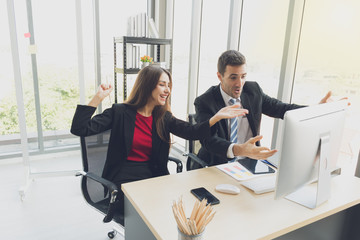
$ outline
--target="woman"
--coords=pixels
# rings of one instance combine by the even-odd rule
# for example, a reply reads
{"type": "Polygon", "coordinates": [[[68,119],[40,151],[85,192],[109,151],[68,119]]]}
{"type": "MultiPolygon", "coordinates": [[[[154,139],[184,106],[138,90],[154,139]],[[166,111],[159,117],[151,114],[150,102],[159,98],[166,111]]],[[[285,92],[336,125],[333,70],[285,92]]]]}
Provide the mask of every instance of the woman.
{"type": "MultiPolygon", "coordinates": [[[[169,101],[172,85],[172,80],[171,75],[167,70],[154,66],[149,66],[142,69],[138,75],[128,100],[122,104],[114,104],[103,112],[91,118],[97,107],[112,91],[112,85],[101,84],[97,92],[87,106],[83,105],[78,105],[72,122],[71,133],[78,136],[84,136],[93,135],[111,129],[107,158],[102,176],[107,179],[113,182],[121,189],[121,184],[133,181],[169,174],[167,167],[168,158],[171,140],[170,139],[170,132],[184,139],[203,139],[211,136],[211,127],[220,120],[226,118],[231,118],[246,114],[247,110],[237,108],[236,106],[226,107],[222,109],[207,121],[197,124],[193,126],[187,122],[177,119],[171,114],[169,101]]],[[[121,191],[118,198],[120,202],[119,206],[122,213],[123,209],[123,193],[121,191]]]]}

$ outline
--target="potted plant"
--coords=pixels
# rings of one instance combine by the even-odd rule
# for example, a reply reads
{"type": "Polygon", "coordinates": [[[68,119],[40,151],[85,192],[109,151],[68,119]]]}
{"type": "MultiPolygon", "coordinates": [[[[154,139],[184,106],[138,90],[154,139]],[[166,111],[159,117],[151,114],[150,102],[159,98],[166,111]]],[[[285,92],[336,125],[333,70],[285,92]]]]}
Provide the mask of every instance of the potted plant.
{"type": "Polygon", "coordinates": [[[153,59],[153,58],[147,55],[145,55],[140,59],[142,63],[141,69],[142,68],[143,68],[147,66],[151,63],[152,63],[153,59]]]}

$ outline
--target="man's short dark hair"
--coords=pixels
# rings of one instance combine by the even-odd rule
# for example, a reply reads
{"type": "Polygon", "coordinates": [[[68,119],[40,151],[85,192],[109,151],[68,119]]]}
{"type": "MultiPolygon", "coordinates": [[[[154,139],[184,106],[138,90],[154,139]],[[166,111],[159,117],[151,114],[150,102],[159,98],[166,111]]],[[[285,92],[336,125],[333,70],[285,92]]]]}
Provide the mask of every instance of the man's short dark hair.
{"type": "Polygon", "coordinates": [[[221,54],[221,55],[218,60],[218,72],[223,76],[224,76],[225,70],[227,65],[234,66],[240,66],[246,63],[246,59],[245,59],[244,55],[239,52],[235,50],[228,50],[221,54]]]}

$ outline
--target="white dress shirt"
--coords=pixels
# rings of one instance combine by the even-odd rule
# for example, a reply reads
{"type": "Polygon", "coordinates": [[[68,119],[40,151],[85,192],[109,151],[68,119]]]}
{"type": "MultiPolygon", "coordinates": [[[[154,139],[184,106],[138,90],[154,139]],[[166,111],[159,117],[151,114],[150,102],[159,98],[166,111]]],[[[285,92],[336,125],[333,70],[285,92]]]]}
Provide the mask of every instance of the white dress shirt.
{"type": "MultiPolygon", "coordinates": [[[[236,142],[240,144],[244,143],[252,137],[253,137],[252,134],[247,117],[246,116],[241,116],[237,117],[238,125],[238,129],[237,133],[238,137],[236,142]]],[[[231,105],[229,101],[232,97],[228,95],[223,91],[221,87],[220,86],[220,90],[221,94],[226,106],[230,106],[231,105]]],[[[235,143],[232,143],[229,147],[227,153],[227,157],[230,158],[234,158],[233,147],[235,143]]],[[[242,109],[241,101],[239,97],[234,104],[238,104],[242,109]]],[[[230,119],[228,119],[228,125],[229,137],[230,135],[230,119]]],[[[239,156],[236,157],[239,158],[243,158],[245,157],[239,156]]]]}

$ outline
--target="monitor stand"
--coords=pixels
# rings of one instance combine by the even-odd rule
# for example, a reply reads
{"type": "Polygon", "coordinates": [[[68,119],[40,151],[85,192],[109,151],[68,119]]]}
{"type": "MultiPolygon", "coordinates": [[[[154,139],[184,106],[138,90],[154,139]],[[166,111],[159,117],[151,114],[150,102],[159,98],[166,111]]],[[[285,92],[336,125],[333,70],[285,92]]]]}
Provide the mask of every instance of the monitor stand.
{"type": "Polygon", "coordinates": [[[331,175],[330,166],[328,162],[329,146],[330,135],[327,134],[320,137],[319,143],[319,147],[318,152],[320,153],[319,160],[314,164],[318,164],[318,179],[317,183],[312,184],[308,184],[304,186],[298,190],[286,196],[285,198],[312,209],[315,208],[330,198],[331,180],[331,175]]]}

